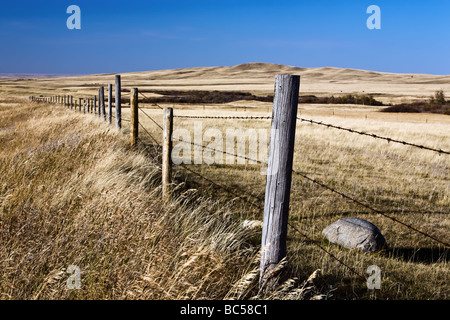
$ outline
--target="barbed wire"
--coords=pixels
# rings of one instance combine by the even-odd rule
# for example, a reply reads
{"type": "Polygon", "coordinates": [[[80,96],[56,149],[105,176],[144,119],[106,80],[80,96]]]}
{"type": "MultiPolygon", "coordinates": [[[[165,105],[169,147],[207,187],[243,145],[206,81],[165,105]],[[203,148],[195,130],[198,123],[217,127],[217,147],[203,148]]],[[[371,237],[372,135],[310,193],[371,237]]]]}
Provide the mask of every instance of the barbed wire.
{"type": "Polygon", "coordinates": [[[143,115],[145,115],[155,124],[162,130],[163,130],[162,126],[160,125],[150,116],[141,108],[139,106],[139,110],[145,114],[143,115]]]}
{"type": "Polygon", "coordinates": [[[268,120],[273,118],[270,116],[194,116],[180,115],[178,116],[174,116],[174,118],[178,118],[197,119],[237,119],[248,120],[246,119],[255,120],[268,120]]]}
{"type": "MultiPolygon", "coordinates": [[[[320,186],[353,202],[373,212],[381,215],[395,222],[404,226],[411,230],[431,239],[447,247],[450,247],[450,243],[442,241],[435,237],[393,217],[380,210],[376,209],[365,203],[333,188],[315,179],[311,178],[304,174],[298,171],[292,170],[293,173],[298,175],[309,181],[320,186]]],[[[186,141],[179,139],[177,141],[212,150],[216,152],[219,152],[248,160],[260,164],[267,165],[267,163],[254,159],[244,156],[236,154],[232,154],[228,152],[214,148],[206,146],[201,145],[197,143],[186,141]]]]}
{"type": "MultiPolygon", "coordinates": [[[[302,122],[308,122],[314,124],[345,131],[371,137],[377,139],[385,140],[389,143],[391,142],[409,146],[416,147],[422,149],[436,152],[440,154],[450,154],[450,152],[440,149],[430,147],[419,144],[382,136],[375,134],[344,127],[339,126],[314,120],[298,117],[296,118],[302,122]]],[[[178,116],[173,116],[177,118],[196,119],[228,119],[251,120],[269,120],[273,118],[272,116],[193,116],[182,115],[178,116]]]]}
{"type": "Polygon", "coordinates": [[[433,240],[447,247],[450,247],[450,243],[445,242],[425,232],[418,229],[391,216],[380,210],[374,208],[369,205],[331,187],[321,182],[314,178],[311,178],[304,174],[298,171],[292,170],[292,172],[302,177],[307,180],[312,182],[328,190],[345,198],[346,199],[351,201],[365,208],[370,210],[375,213],[379,214],[397,223],[402,225],[407,228],[433,240]]]}
{"type": "MultiPolygon", "coordinates": [[[[162,110],[165,109],[156,103],[151,104],[154,106],[158,106],[157,107],[162,110]]],[[[142,93],[142,92],[138,90],[138,93],[142,95],[145,99],[151,99],[149,98],[142,93]]]]}
{"type": "MultiPolygon", "coordinates": [[[[213,185],[242,200],[247,200],[248,202],[248,198],[245,198],[241,195],[239,195],[233,191],[226,187],[214,181],[195,171],[189,168],[184,164],[183,163],[179,165],[188,171],[198,176],[213,185]]],[[[249,204],[258,208],[259,209],[264,209],[262,208],[264,207],[257,203],[253,202],[249,202],[249,204]]],[[[247,196],[254,197],[255,199],[259,201],[264,201],[258,197],[254,195],[248,194],[245,195],[247,196]]]]}
{"type": "MultiPolygon", "coordinates": [[[[323,251],[327,254],[333,259],[345,267],[351,272],[363,280],[366,281],[367,278],[363,275],[359,273],[353,268],[348,265],[340,259],[323,247],[318,241],[313,239],[301,231],[296,227],[289,222],[288,221],[288,225],[301,236],[323,251]]],[[[218,187],[232,195],[240,199],[249,201],[248,200],[237,194],[224,186],[219,184],[214,181],[195,171],[189,168],[185,164],[181,164],[182,167],[188,171],[200,177],[206,181],[218,187]]],[[[248,202],[248,204],[255,207],[260,210],[264,210],[264,206],[259,203],[252,202],[248,202]]],[[[258,197],[254,195],[246,194],[246,196],[250,196],[256,198],[259,202],[264,201],[258,197]]]]}
{"type": "Polygon", "coordinates": [[[161,145],[158,142],[150,133],[139,121],[138,123],[141,127],[150,137],[159,147],[161,145]]]}
{"type": "Polygon", "coordinates": [[[440,154],[450,154],[450,152],[439,149],[429,147],[422,145],[401,140],[399,140],[388,137],[381,136],[373,133],[369,133],[339,126],[322,122],[323,121],[317,121],[310,119],[306,119],[298,117],[296,118],[303,122],[308,122],[314,124],[336,129],[347,131],[351,133],[356,133],[356,134],[368,136],[377,139],[386,140],[388,143],[391,142],[402,144],[436,152],[440,154]]]}
{"type": "Polygon", "coordinates": [[[318,241],[313,239],[306,234],[301,231],[296,227],[289,222],[288,221],[288,225],[295,231],[309,241],[326,253],[331,257],[337,261],[348,269],[354,274],[366,282],[367,278],[366,277],[358,272],[353,268],[348,265],[340,259],[333,254],[327,250],[321,245],[320,245],[318,241]]]}

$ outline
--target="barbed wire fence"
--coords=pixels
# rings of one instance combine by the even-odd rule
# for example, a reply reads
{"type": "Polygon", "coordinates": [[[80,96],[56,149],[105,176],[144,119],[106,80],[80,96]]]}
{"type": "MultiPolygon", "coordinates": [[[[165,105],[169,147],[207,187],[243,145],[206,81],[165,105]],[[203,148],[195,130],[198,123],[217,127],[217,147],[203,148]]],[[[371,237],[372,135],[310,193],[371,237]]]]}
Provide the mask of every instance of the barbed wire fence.
{"type": "MultiPolygon", "coordinates": [[[[390,220],[395,223],[402,226],[419,235],[427,238],[445,247],[450,248],[450,243],[426,232],[412,225],[400,220],[377,208],[367,203],[314,178],[312,178],[302,172],[292,169],[292,173],[310,182],[363,208],[390,220]]],[[[300,122],[304,122],[328,128],[344,131],[350,133],[411,147],[438,153],[440,155],[449,155],[450,152],[441,148],[435,148],[421,144],[383,136],[377,134],[340,126],[333,124],[315,120],[296,117],[300,122]]],[[[259,210],[264,210],[263,199],[253,194],[239,194],[231,188],[225,186],[202,174],[185,164],[181,163],[180,167],[203,180],[251,206],[255,207],[259,210]]],[[[363,280],[367,280],[367,277],[346,263],[324,247],[319,241],[314,239],[306,233],[302,231],[296,226],[288,222],[289,227],[302,237],[332,258],[354,275],[363,280]]],[[[71,109],[82,111],[80,104],[77,109],[77,99],[70,96],[33,97],[28,98],[34,102],[59,104],[71,109]]],[[[173,118],[188,119],[231,120],[273,120],[273,116],[215,116],[193,115],[174,115],[173,118]]],[[[181,139],[175,139],[171,138],[175,142],[189,144],[192,146],[216,152],[236,158],[240,158],[266,167],[268,163],[260,160],[251,158],[237,153],[233,153],[190,141],[185,141],[181,139]]],[[[93,99],[84,98],[86,104],[82,112],[93,113],[97,115],[96,97],[93,99]],[[89,101],[93,102],[92,106],[89,101]]],[[[164,147],[153,134],[138,120],[137,124],[156,146],[157,145],[160,149],[164,147]]],[[[163,127],[141,107],[137,105],[137,111],[139,111],[155,125],[159,130],[164,131],[163,127]]],[[[102,113],[104,109],[105,102],[99,99],[98,112],[99,116],[104,115],[106,121],[106,115],[102,113]]],[[[119,117],[121,121],[130,122],[134,120],[124,119],[116,111],[121,108],[120,102],[118,106],[115,105],[116,113],[119,117]]],[[[151,106],[161,110],[166,109],[154,102],[151,106]]],[[[139,91],[139,93],[145,100],[151,100],[145,95],[139,91]]],[[[115,114],[109,114],[112,118],[116,119],[115,114]]],[[[134,107],[130,103],[130,108],[134,107]]]]}

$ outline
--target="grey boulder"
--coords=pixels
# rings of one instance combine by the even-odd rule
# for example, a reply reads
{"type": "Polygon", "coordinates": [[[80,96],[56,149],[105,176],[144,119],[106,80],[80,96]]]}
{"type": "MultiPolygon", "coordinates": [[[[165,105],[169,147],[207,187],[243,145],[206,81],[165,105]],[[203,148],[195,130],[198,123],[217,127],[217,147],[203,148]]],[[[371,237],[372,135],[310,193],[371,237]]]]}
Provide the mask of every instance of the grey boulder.
{"type": "Polygon", "coordinates": [[[373,252],[382,249],[386,244],[385,239],[378,228],[371,223],[365,220],[357,218],[343,218],[328,226],[322,231],[323,235],[332,243],[340,245],[347,248],[356,248],[366,252],[373,252]]]}

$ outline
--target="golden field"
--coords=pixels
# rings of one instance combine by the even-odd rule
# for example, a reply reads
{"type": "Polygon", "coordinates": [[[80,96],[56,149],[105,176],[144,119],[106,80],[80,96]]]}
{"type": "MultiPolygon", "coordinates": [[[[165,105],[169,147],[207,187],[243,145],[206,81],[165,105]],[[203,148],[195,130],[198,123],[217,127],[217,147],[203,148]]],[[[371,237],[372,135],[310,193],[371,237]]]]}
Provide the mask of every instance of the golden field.
{"type": "MultiPolygon", "coordinates": [[[[73,95],[77,97],[89,97],[97,93],[98,87],[114,82],[114,74],[56,78],[0,80],[0,170],[0,234],[2,245],[0,252],[1,279],[0,292],[2,299],[198,299],[249,298],[257,294],[255,276],[260,237],[260,229],[248,230],[241,225],[244,220],[262,220],[265,179],[258,165],[193,165],[187,167],[235,193],[229,193],[179,166],[175,166],[174,199],[166,204],[160,200],[160,149],[140,130],[141,143],[136,150],[128,146],[129,123],[125,121],[121,132],[92,115],[85,115],[54,105],[31,103],[26,100],[27,96],[73,95]],[[67,290],[65,269],[72,264],[80,266],[82,283],[81,290],[67,290]]],[[[450,279],[447,248],[380,215],[371,212],[294,174],[291,196],[290,224],[318,243],[313,243],[290,227],[288,237],[288,283],[270,298],[387,299],[448,299],[450,279]],[[386,238],[389,248],[382,252],[368,254],[331,245],[321,235],[322,228],[342,217],[359,217],[376,224],[386,238]],[[369,291],[364,282],[317,246],[318,244],[362,275],[369,265],[378,265],[382,271],[382,290],[369,291]],[[317,269],[321,270],[308,284],[303,283],[317,269]]],[[[298,121],[294,159],[295,169],[446,242],[450,241],[449,156],[298,121]]],[[[249,64],[233,67],[199,68],[122,74],[122,88],[129,89],[136,87],[142,90],[199,90],[244,91],[259,95],[273,94],[274,74],[292,73],[301,75],[300,93],[307,95],[373,94],[376,99],[390,104],[427,99],[438,89],[450,94],[450,76],[378,73],[369,71],[331,68],[308,69],[264,64],[249,64]]],[[[380,107],[357,105],[334,105],[300,104],[298,116],[450,151],[450,116],[435,114],[392,114],[379,112],[380,107]]],[[[232,103],[209,105],[161,104],[162,107],[174,107],[174,115],[244,116],[271,115],[271,102],[238,101],[232,103]]],[[[203,130],[214,128],[225,132],[226,128],[270,128],[270,120],[226,120],[202,119],[203,130]]],[[[140,123],[161,142],[161,130],[140,112],[140,123]]],[[[140,103],[144,111],[161,124],[162,112],[155,106],[140,103]]],[[[174,129],[183,128],[193,131],[194,119],[174,118],[174,129]]],[[[129,119],[129,110],[124,106],[124,120],[129,119]]]]}

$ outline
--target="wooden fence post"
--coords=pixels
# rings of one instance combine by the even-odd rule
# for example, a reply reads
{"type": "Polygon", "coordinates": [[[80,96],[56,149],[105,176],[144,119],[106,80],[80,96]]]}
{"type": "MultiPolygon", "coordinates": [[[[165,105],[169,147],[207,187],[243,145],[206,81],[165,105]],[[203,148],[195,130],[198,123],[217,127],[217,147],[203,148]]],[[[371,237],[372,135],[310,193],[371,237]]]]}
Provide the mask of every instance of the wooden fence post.
{"type": "Polygon", "coordinates": [[[276,75],[275,82],[275,93],[273,107],[270,145],[265,196],[263,227],[262,232],[260,274],[259,289],[268,292],[273,291],[278,285],[282,279],[283,268],[276,274],[271,272],[286,255],[286,244],[292,172],[296,123],[300,80],[300,76],[290,75],[276,75]]]}
{"type": "Polygon", "coordinates": [[[108,84],[108,123],[111,124],[112,122],[112,84],[108,84]]]}
{"type": "Polygon", "coordinates": [[[103,117],[105,121],[106,119],[105,106],[104,97],[104,88],[103,86],[99,88],[99,117],[103,117]]]}
{"type": "Polygon", "coordinates": [[[73,109],[73,96],[70,96],[70,109],[73,109]]]}
{"type": "Polygon", "coordinates": [[[82,104],[82,98],[79,98],[79,112],[81,112],[82,104]]]}
{"type": "Polygon", "coordinates": [[[138,114],[138,88],[133,88],[131,94],[130,101],[131,117],[130,138],[130,143],[132,147],[136,146],[138,137],[138,127],[139,123],[138,114]]]}
{"type": "Polygon", "coordinates": [[[116,74],[115,79],[115,110],[116,124],[116,128],[120,129],[122,128],[121,109],[121,76],[116,74]]]}
{"type": "Polygon", "coordinates": [[[173,120],[173,108],[164,108],[163,113],[163,132],[162,155],[162,195],[164,200],[168,200],[170,197],[170,188],[172,169],[171,157],[172,149],[172,142],[173,120]]]}
{"type": "Polygon", "coordinates": [[[94,96],[93,105],[93,111],[95,115],[97,112],[97,106],[96,108],[97,104],[97,96],[94,96]]]}

